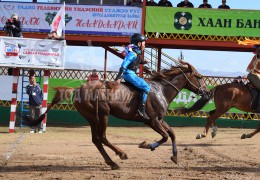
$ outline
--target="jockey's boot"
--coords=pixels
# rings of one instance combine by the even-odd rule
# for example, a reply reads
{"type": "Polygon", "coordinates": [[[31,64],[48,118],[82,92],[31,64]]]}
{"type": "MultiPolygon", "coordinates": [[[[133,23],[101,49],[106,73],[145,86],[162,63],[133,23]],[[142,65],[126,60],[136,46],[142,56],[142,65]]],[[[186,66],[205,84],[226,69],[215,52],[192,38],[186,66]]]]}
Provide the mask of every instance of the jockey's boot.
{"type": "Polygon", "coordinates": [[[145,119],[148,120],[150,119],[147,115],[145,111],[146,107],[145,109],[145,104],[141,104],[138,108],[137,113],[138,111],[138,115],[139,115],[145,119]]]}

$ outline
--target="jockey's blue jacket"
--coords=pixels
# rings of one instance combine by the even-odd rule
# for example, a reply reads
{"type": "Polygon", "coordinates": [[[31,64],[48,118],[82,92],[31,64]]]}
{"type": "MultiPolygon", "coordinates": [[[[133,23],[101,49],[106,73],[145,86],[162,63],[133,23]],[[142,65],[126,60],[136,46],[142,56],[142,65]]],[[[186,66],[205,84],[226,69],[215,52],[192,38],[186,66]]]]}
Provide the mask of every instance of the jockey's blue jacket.
{"type": "Polygon", "coordinates": [[[141,63],[140,56],[142,52],[141,51],[138,47],[138,46],[132,44],[131,47],[132,48],[127,49],[127,53],[125,58],[122,64],[121,63],[121,68],[123,68],[123,77],[125,81],[130,83],[140,90],[142,93],[142,103],[145,104],[147,100],[148,93],[150,92],[150,86],[146,83],[144,79],[136,75],[136,70],[139,69],[139,64],[141,63]]]}

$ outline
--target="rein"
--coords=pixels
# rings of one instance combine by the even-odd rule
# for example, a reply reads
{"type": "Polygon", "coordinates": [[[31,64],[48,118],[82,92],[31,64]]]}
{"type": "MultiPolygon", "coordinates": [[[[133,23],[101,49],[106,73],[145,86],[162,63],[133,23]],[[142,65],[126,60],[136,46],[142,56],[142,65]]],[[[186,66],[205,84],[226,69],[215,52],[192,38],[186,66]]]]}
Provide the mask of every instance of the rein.
{"type": "MultiPolygon", "coordinates": [[[[173,84],[169,81],[163,78],[161,78],[161,79],[170,85],[178,91],[179,94],[180,90],[173,84]]],[[[155,76],[156,76],[156,73],[155,75],[153,71],[151,71],[151,74],[155,76]]]]}
{"type": "Polygon", "coordinates": [[[180,70],[188,81],[191,85],[197,89],[198,89],[198,95],[203,95],[206,93],[202,90],[202,86],[200,81],[199,80],[200,87],[198,87],[191,82],[187,76],[182,70],[183,69],[179,68],[180,70]],[[201,94],[199,93],[202,92],[201,94]]]}
{"type": "MultiPolygon", "coordinates": [[[[197,89],[198,89],[198,95],[203,95],[206,93],[202,90],[202,86],[200,80],[199,83],[201,86],[199,87],[198,87],[192,83],[185,73],[183,72],[181,68],[178,68],[182,73],[189,83],[197,89]],[[200,93],[201,92],[203,93],[200,93]]],[[[170,85],[178,91],[178,93],[182,93],[181,90],[180,90],[173,84],[169,81],[163,78],[161,78],[162,80],[170,85]]],[[[151,70],[151,74],[155,76],[157,75],[152,71],[151,70]]]]}

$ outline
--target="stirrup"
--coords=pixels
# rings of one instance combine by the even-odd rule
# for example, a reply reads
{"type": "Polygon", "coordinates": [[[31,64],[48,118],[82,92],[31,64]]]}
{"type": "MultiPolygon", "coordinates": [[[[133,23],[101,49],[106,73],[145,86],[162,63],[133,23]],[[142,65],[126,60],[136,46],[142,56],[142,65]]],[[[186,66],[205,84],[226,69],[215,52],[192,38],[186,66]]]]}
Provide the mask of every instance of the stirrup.
{"type": "Polygon", "coordinates": [[[144,119],[149,120],[150,119],[147,115],[143,109],[143,113],[142,111],[138,109],[137,111],[139,116],[143,117],[144,119]]]}

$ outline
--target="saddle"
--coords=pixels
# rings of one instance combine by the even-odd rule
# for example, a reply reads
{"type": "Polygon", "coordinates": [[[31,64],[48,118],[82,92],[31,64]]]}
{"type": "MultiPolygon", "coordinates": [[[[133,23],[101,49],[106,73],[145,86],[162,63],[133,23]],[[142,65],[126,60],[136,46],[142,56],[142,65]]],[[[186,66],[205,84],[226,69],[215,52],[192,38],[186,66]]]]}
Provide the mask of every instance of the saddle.
{"type": "Polygon", "coordinates": [[[249,81],[246,85],[244,82],[244,81],[243,77],[239,76],[235,78],[232,82],[232,83],[236,83],[247,86],[249,89],[253,98],[252,99],[250,107],[253,111],[254,112],[260,112],[260,90],[255,87],[254,84],[249,81]]]}
{"type": "Polygon", "coordinates": [[[249,82],[249,83],[246,84],[248,87],[251,93],[253,98],[252,99],[251,106],[250,106],[254,113],[255,112],[260,112],[260,90],[256,88],[253,84],[249,82]]]}

